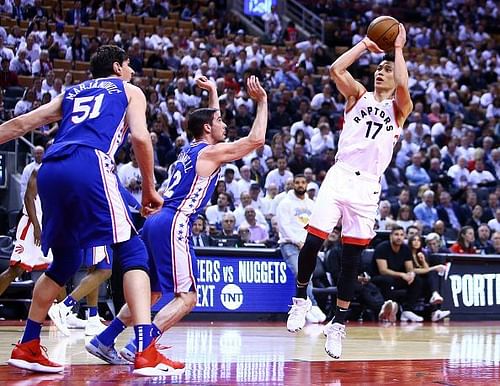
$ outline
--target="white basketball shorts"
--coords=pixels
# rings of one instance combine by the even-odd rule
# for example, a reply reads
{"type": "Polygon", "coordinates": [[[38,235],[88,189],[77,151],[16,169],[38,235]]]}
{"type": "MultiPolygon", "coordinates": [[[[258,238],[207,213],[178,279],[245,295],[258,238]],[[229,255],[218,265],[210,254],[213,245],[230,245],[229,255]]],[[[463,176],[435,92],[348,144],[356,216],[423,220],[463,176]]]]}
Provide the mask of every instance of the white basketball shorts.
{"type": "Polygon", "coordinates": [[[324,239],[329,235],[341,219],[342,231],[342,242],[347,243],[366,246],[375,235],[374,227],[381,187],[379,177],[359,171],[343,163],[336,163],[328,172],[319,190],[314,209],[307,228],[308,232],[324,239]]]}
{"type": "Polygon", "coordinates": [[[51,250],[48,251],[48,255],[44,257],[41,247],[35,245],[34,240],[34,228],[32,223],[26,215],[23,215],[18,224],[16,236],[16,240],[14,243],[14,249],[10,261],[10,265],[20,265],[25,271],[40,270],[45,270],[53,260],[51,250]]]}

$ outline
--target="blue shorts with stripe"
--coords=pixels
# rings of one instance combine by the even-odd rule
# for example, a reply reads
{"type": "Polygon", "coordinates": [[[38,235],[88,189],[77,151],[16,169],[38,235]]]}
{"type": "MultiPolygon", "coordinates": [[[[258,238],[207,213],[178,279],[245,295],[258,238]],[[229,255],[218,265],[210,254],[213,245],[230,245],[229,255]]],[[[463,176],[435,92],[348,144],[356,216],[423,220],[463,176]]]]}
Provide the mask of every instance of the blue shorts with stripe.
{"type": "Polygon", "coordinates": [[[147,218],[142,231],[142,237],[148,251],[150,272],[151,287],[153,291],[161,291],[165,293],[176,293],[196,291],[197,264],[192,242],[189,217],[177,211],[164,207],[161,211],[154,215],[147,218]]]}
{"type": "Polygon", "coordinates": [[[61,157],[54,157],[44,161],[39,171],[37,181],[39,194],[41,199],[43,214],[42,250],[46,253],[50,247],[75,247],[82,249],[98,246],[109,245],[129,240],[136,232],[134,228],[128,208],[121,194],[113,160],[107,154],[89,147],[81,146],[75,146],[74,151],[61,157]]]}
{"type": "Polygon", "coordinates": [[[111,247],[107,246],[100,246],[98,247],[87,248],[83,250],[83,264],[88,268],[95,267],[95,269],[108,270],[112,269],[113,255],[113,251],[111,247]]]}

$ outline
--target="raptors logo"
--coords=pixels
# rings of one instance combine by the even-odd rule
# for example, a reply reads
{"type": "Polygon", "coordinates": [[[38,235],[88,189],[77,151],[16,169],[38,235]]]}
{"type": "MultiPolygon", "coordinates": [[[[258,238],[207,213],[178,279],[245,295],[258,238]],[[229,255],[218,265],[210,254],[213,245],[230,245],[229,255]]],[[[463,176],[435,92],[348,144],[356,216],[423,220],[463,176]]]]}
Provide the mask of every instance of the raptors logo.
{"type": "Polygon", "coordinates": [[[24,251],[24,247],[21,245],[16,245],[15,249],[14,250],[15,253],[19,255],[23,253],[24,251]]]}

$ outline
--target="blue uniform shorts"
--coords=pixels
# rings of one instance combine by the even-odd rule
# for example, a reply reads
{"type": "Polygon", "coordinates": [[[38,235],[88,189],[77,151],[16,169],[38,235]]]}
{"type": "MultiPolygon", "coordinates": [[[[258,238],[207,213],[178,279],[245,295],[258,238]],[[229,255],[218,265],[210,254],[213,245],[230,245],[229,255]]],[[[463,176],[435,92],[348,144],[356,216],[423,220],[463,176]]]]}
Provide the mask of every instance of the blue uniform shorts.
{"type": "Polygon", "coordinates": [[[76,247],[81,249],[118,243],[128,240],[136,233],[129,211],[120,191],[118,179],[114,171],[114,162],[107,154],[89,147],[79,146],[69,155],[44,161],[38,173],[38,192],[41,199],[43,214],[42,249],[46,254],[49,248],[60,247],[76,247]]]}
{"type": "Polygon", "coordinates": [[[113,250],[108,246],[101,246],[97,247],[88,248],[83,250],[83,264],[89,268],[94,266],[97,269],[104,270],[108,270],[112,269],[113,255],[113,250]]]}
{"type": "Polygon", "coordinates": [[[189,217],[177,211],[164,207],[160,212],[152,216],[148,217],[142,230],[142,237],[148,251],[149,258],[150,276],[152,291],[168,293],[172,292],[176,293],[196,291],[197,263],[191,237],[189,217]]]}

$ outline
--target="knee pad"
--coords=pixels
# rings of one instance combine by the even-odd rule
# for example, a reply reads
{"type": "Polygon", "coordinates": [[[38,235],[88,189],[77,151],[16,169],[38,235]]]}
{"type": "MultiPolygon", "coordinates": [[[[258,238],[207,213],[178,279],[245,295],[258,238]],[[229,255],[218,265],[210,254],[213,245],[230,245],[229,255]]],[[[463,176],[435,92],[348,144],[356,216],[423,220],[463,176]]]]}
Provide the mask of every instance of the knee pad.
{"type": "Polygon", "coordinates": [[[346,301],[350,301],[354,295],[357,279],[359,265],[362,251],[363,251],[365,247],[352,244],[344,244],[343,247],[341,259],[341,269],[338,281],[338,299],[346,301]]]}
{"type": "Polygon", "coordinates": [[[82,250],[76,247],[52,247],[53,261],[45,273],[48,277],[54,281],[60,286],[64,286],[69,279],[78,271],[83,261],[83,257],[82,250]]]}
{"type": "Polygon", "coordinates": [[[126,241],[111,245],[114,253],[114,257],[119,263],[123,274],[132,270],[144,270],[149,276],[148,257],[146,248],[142,240],[137,236],[133,236],[132,238],[126,241]]]}

